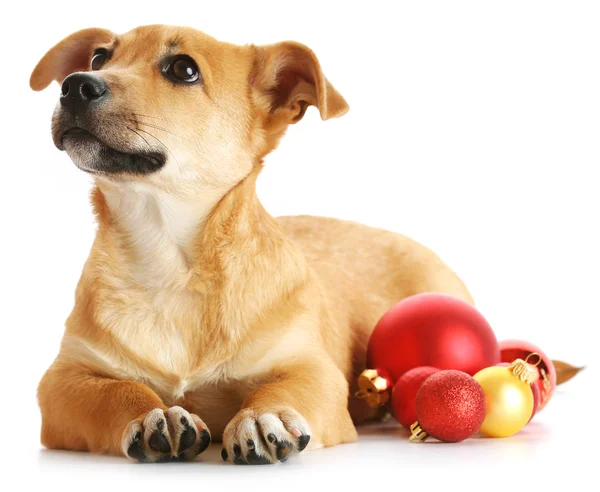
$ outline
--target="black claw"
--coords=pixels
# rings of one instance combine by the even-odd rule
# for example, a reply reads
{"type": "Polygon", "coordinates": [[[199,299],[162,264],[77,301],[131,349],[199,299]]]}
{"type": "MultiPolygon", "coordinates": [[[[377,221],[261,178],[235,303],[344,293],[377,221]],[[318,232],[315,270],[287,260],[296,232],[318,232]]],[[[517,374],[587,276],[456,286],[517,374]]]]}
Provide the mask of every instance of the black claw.
{"type": "Polygon", "coordinates": [[[276,448],[276,454],[277,458],[280,462],[284,462],[288,459],[293,446],[291,442],[285,441],[278,441],[276,448]]]}
{"type": "Polygon", "coordinates": [[[269,433],[267,437],[268,441],[271,443],[275,443],[277,440],[274,434],[273,433],[269,433]]]}
{"type": "Polygon", "coordinates": [[[241,455],[241,448],[236,442],[233,447],[234,456],[235,458],[239,458],[241,455]]]}
{"type": "Polygon", "coordinates": [[[210,433],[205,429],[201,431],[197,449],[195,454],[199,454],[203,452],[207,449],[211,442],[211,440],[210,433]]]}
{"type": "Polygon", "coordinates": [[[161,432],[157,430],[158,431],[154,431],[148,441],[150,448],[157,452],[166,453],[171,453],[171,446],[166,438],[161,432]]]}
{"type": "Polygon", "coordinates": [[[165,420],[163,419],[159,419],[156,424],[156,427],[160,430],[162,430],[163,429],[165,424],[165,420]]]}
{"type": "Polygon", "coordinates": [[[248,439],[247,442],[247,446],[249,450],[251,450],[255,449],[255,444],[253,440],[252,439],[248,439]]]}
{"type": "Polygon", "coordinates": [[[184,427],[188,427],[189,425],[188,420],[185,416],[181,416],[180,422],[184,427]]]}
{"type": "Polygon", "coordinates": [[[181,453],[191,447],[195,443],[197,435],[194,428],[188,426],[182,433],[180,437],[179,445],[178,449],[178,453],[181,453]]]}
{"type": "Polygon", "coordinates": [[[298,449],[299,451],[303,451],[307,446],[312,436],[308,435],[301,435],[298,439],[298,449]]]}
{"type": "Polygon", "coordinates": [[[222,448],[221,453],[221,457],[223,461],[227,461],[228,459],[228,454],[225,448],[222,448]]]}
{"type": "Polygon", "coordinates": [[[133,442],[139,442],[141,439],[142,435],[141,431],[137,431],[133,438],[133,442]]]}
{"type": "Polygon", "coordinates": [[[139,431],[134,437],[133,441],[130,445],[127,451],[127,455],[131,458],[136,460],[141,463],[143,463],[147,460],[143,449],[143,444],[141,440],[141,434],[139,431]],[[140,435],[136,441],[136,436],[140,435]]]}
{"type": "Polygon", "coordinates": [[[252,449],[248,451],[247,458],[247,462],[248,464],[257,465],[261,465],[268,464],[272,463],[264,456],[261,456],[257,454],[255,449],[252,449]]]}

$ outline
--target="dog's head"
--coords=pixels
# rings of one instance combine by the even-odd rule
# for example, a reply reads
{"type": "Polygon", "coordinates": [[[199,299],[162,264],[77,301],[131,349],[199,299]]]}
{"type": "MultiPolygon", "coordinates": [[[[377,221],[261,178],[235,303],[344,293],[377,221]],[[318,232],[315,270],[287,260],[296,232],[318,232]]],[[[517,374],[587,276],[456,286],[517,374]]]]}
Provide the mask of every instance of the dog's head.
{"type": "Polygon", "coordinates": [[[69,36],[48,51],[32,73],[30,83],[34,90],[45,89],[54,79],[61,84],[60,100],[53,115],[52,133],[55,145],[68,153],[78,167],[88,172],[117,180],[148,181],[170,190],[188,187],[230,188],[246,176],[260,159],[274,148],[288,125],[300,120],[309,105],[317,106],[323,120],[342,115],[349,109],[344,99],[327,81],[313,52],[302,44],[285,42],[267,46],[238,46],[221,42],[194,29],[162,26],[144,26],[121,35],[99,28],[84,29],[69,36]]]}

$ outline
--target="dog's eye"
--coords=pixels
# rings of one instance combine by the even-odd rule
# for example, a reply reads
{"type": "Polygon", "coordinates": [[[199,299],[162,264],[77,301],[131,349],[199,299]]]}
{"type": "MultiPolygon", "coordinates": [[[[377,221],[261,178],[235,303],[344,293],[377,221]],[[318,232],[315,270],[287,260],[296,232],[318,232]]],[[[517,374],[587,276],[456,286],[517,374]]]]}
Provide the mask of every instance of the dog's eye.
{"type": "Polygon", "coordinates": [[[163,73],[168,77],[178,82],[192,83],[197,82],[200,78],[199,68],[192,58],[186,55],[178,55],[169,59],[168,59],[163,69],[163,73]]]}
{"type": "Polygon", "coordinates": [[[97,50],[93,56],[91,62],[91,70],[93,71],[100,70],[105,63],[108,59],[108,52],[105,50],[97,50]]]}

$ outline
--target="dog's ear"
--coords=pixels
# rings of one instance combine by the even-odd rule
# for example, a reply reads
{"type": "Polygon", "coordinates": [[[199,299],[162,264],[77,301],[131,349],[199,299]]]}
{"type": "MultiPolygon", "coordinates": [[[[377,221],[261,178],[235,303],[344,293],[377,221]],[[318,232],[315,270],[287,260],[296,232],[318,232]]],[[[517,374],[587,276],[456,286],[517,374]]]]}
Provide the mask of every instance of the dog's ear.
{"type": "Polygon", "coordinates": [[[272,125],[281,126],[300,121],[309,105],[317,107],[323,120],[341,116],[350,109],[344,99],[324,76],[317,58],[309,48],[299,43],[287,41],[271,45],[256,47],[254,65],[250,80],[255,102],[267,115],[272,125]]]}
{"type": "Polygon", "coordinates": [[[64,39],[48,51],[36,66],[30,78],[30,86],[34,91],[39,91],[45,88],[54,80],[61,82],[70,74],[79,71],[85,71],[89,70],[91,58],[94,50],[97,46],[111,42],[116,37],[111,31],[99,28],[88,28],[74,33],[64,39]]]}

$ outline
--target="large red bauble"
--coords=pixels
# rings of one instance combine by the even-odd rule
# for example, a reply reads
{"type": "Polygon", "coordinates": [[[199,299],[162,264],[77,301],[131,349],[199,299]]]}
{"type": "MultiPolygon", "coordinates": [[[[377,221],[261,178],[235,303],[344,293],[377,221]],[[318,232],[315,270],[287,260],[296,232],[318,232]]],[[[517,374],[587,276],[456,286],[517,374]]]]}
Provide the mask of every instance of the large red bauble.
{"type": "Polygon", "coordinates": [[[368,348],[368,368],[385,371],[394,383],[408,370],[421,366],[432,366],[441,369],[456,369],[472,375],[486,367],[492,366],[500,362],[500,353],[495,335],[487,321],[471,304],[449,295],[436,293],[424,293],[408,297],[391,308],[379,321],[370,337],[368,348]]]}
{"type": "Polygon", "coordinates": [[[417,393],[420,387],[425,380],[434,373],[439,372],[438,368],[427,366],[412,369],[405,373],[397,382],[393,387],[391,403],[394,415],[399,422],[407,429],[417,420],[415,403],[417,393]]]}
{"type": "MultiPolygon", "coordinates": [[[[537,367],[540,378],[531,385],[537,385],[539,392],[539,404],[536,412],[540,412],[546,405],[550,399],[556,387],[556,373],[554,365],[549,357],[537,346],[527,341],[511,339],[500,342],[499,345],[501,353],[501,362],[511,362],[518,358],[525,360],[531,353],[538,353],[541,359],[537,367]]],[[[537,360],[533,358],[529,361],[534,364],[537,360]]]]}
{"type": "Polygon", "coordinates": [[[482,388],[474,378],[464,372],[453,370],[447,370],[438,372],[427,378],[418,391],[416,399],[416,413],[419,426],[429,435],[439,440],[449,442],[458,442],[468,438],[478,431],[485,419],[485,396],[482,388]]]}

